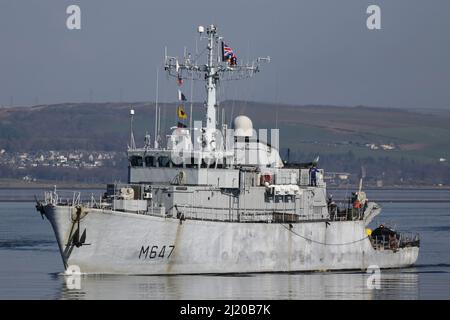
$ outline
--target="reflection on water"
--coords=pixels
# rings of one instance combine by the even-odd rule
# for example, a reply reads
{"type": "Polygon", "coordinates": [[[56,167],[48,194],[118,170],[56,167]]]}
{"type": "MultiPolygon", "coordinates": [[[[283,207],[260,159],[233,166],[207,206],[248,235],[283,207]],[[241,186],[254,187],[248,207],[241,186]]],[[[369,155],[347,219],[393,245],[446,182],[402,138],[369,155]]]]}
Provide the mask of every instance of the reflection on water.
{"type": "Polygon", "coordinates": [[[225,276],[221,275],[205,276],[80,276],[81,290],[68,289],[65,283],[65,276],[55,274],[61,281],[61,299],[221,299],[417,299],[419,295],[418,275],[413,272],[404,272],[397,271],[382,271],[380,289],[369,289],[367,285],[369,274],[363,273],[307,273],[285,274],[257,274],[242,276],[225,276]]]}

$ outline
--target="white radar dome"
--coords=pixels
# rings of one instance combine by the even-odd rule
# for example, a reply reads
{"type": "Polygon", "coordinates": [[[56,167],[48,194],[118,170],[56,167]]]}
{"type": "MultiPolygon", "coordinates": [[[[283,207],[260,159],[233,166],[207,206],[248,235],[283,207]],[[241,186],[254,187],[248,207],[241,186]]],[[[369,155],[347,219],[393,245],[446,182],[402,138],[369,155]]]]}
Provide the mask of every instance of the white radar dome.
{"type": "Polygon", "coordinates": [[[234,129],[234,136],[239,137],[249,137],[253,136],[253,125],[251,120],[248,116],[240,115],[234,119],[233,127],[234,129]]]}

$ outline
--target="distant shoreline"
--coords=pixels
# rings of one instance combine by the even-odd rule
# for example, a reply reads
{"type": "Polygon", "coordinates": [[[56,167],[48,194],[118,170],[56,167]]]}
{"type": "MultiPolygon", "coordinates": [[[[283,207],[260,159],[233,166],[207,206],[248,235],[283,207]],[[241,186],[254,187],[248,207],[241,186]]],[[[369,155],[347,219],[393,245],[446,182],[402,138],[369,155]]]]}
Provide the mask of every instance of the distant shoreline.
{"type": "Polygon", "coordinates": [[[94,184],[75,182],[48,181],[32,182],[28,182],[20,180],[8,179],[0,179],[0,189],[29,189],[50,188],[54,188],[55,184],[58,189],[104,189],[106,184],[94,184]]]}

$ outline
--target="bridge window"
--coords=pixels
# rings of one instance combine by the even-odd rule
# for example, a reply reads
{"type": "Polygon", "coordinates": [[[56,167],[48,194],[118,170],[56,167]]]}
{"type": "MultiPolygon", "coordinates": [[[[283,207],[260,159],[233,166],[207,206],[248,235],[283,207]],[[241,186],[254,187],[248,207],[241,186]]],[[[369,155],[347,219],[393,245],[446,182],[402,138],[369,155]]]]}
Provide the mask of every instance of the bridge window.
{"type": "Polygon", "coordinates": [[[173,162],[172,160],[172,167],[179,168],[183,168],[183,162],[178,163],[179,161],[180,160],[173,162]]]}
{"type": "Polygon", "coordinates": [[[146,156],[145,159],[145,163],[146,167],[156,167],[156,160],[154,156],[146,156]]]}
{"type": "Polygon", "coordinates": [[[130,162],[131,166],[136,167],[142,167],[143,165],[143,160],[141,156],[131,156],[130,158],[130,162]]]}
{"type": "Polygon", "coordinates": [[[170,165],[170,160],[168,156],[160,156],[158,159],[159,168],[160,167],[169,167],[170,165]]]}
{"type": "Polygon", "coordinates": [[[196,159],[193,157],[191,157],[190,160],[190,162],[186,163],[186,168],[198,168],[198,164],[196,163],[196,159]]]}

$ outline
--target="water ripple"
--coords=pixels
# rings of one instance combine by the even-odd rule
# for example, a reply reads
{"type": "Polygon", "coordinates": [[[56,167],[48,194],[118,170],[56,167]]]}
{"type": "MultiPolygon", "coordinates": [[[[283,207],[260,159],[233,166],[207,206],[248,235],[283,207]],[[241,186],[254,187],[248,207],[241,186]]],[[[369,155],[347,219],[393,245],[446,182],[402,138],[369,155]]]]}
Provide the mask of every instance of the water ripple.
{"type": "Polygon", "coordinates": [[[52,251],[56,250],[55,245],[55,241],[51,240],[42,240],[22,239],[16,239],[12,240],[0,240],[0,249],[7,250],[39,250],[52,251]]]}

